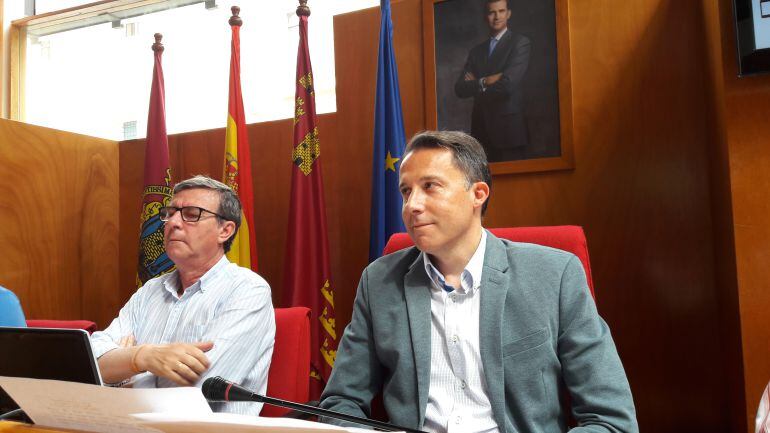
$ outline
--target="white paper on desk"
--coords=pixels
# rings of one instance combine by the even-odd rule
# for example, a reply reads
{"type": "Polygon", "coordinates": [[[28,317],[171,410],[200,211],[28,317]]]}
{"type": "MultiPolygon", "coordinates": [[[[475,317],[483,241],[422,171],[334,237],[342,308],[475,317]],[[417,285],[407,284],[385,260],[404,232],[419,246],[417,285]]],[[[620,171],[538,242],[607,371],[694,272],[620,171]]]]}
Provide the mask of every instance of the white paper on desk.
{"type": "Polygon", "coordinates": [[[148,426],[166,433],[258,433],[262,432],[279,433],[300,433],[305,432],[338,433],[348,433],[347,429],[330,425],[298,419],[257,417],[225,413],[213,413],[194,416],[160,413],[151,413],[147,414],[137,414],[133,416],[140,420],[142,425],[148,426]]]}
{"type": "Polygon", "coordinates": [[[198,388],[129,389],[105,387],[71,382],[23,378],[4,377],[0,376],[0,386],[8,393],[36,424],[47,427],[71,429],[108,433],[144,433],[158,431],[139,424],[136,418],[129,416],[135,413],[162,412],[184,416],[212,412],[198,388]]]}

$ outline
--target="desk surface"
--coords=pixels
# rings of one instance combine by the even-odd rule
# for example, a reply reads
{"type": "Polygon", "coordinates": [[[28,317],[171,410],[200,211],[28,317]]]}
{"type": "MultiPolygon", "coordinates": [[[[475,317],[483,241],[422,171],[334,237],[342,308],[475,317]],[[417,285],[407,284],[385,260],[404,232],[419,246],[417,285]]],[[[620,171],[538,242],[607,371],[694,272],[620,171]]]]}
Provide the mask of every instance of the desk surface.
{"type": "Polygon", "coordinates": [[[32,425],[8,421],[0,421],[0,433],[58,433],[64,431],[58,430],[53,430],[41,428],[32,425]]]}

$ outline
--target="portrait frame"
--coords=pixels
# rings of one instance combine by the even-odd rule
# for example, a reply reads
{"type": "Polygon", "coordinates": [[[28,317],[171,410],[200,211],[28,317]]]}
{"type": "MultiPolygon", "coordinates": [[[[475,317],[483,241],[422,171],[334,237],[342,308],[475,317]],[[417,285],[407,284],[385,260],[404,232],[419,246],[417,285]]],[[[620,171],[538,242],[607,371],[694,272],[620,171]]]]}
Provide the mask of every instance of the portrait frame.
{"type": "MultiPolygon", "coordinates": [[[[527,159],[510,160],[490,163],[490,168],[493,175],[553,171],[574,169],[572,97],[568,9],[568,0],[552,0],[554,4],[556,72],[558,95],[558,120],[554,120],[554,125],[558,123],[558,137],[552,145],[559,147],[559,156],[534,157],[527,159]]],[[[425,120],[427,129],[439,129],[437,102],[437,52],[435,7],[439,4],[449,2],[459,2],[467,0],[422,0],[425,98],[425,120]]],[[[465,62],[464,57],[460,62],[465,62]]]]}

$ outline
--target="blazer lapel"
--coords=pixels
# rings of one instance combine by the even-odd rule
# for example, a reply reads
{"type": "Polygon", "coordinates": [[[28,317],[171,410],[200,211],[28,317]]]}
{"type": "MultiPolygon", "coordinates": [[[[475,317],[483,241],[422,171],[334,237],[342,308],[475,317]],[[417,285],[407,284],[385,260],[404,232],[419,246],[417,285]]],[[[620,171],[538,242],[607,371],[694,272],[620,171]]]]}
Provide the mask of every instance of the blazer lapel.
{"type": "Polygon", "coordinates": [[[423,426],[428,397],[430,378],[431,346],[430,334],[431,330],[430,280],[423,266],[422,252],[413,263],[409,271],[404,277],[405,297],[414,358],[419,407],[419,426],[423,426]]]}
{"type": "Polygon", "coordinates": [[[508,287],[506,283],[507,279],[505,274],[509,268],[505,247],[499,239],[487,231],[487,240],[480,293],[480,328],[479,332],[480,352],[489,398],[493,411],[493,415],[501,431],[505,431],[505,402],[503,382],[502,347],[502,330],[504,306],[508,287]]]}

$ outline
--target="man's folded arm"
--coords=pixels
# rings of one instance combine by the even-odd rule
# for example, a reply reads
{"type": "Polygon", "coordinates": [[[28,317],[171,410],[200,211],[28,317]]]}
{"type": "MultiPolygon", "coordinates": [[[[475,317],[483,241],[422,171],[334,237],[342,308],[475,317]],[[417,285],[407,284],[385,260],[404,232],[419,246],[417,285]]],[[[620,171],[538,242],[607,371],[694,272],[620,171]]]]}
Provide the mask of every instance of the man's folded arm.
{"type": "Polygon", "coordinates": [[[558,341],[559,355],[562,365],[564,381],[570,393],[572,413],[579,426],[570,432],[586,432],[639,433],[634,406],[629,384],[608,327],[598,314],[595,304],[589,290],[584,270],[578,258],[573,256],[563,271],[560,298],[560,325],[558,341]]]}
{"type": "Polygon", "coordinates": [[[105,383],[117,383],[129,378],[136,374],[131,368],[130,362],[134,354],[130,348],[121,347],[120,342],[123,338],[135,335],[136,312],[140,309],[141,292],[145,289],[142,287],[134,293],[127,303],[122,307],[118,315],[105,330],[96,332],[91,335],[90,340],[94,355],[97,359],[101,376],[105,383]]]}
{"type": "MultiPolygon", "coordinates": [[[[360,281],[354,303],[351,321],[346,328],[341,340],[338,350],[333,371],[321,397],[320,407],[360,417],[369,417],[371,413],[371,401],[381,387],[382,380],[381,373],[381,366],[377,358],[372,333],[371,318],[368,300],[367,271],[365,270],[360,281]]],[[[323,422],[341,425],[361,426],[327,418],[322,418],[323,422]]]]}
{"type": "Polygon", "coordinates": [[[508,59],[501,72],[502,75],[493,83],[487,85],[484,94],[485,98],[499,99],[508,97],[520,86],[527,71],[530,57],[531,45],[530,40],[523,36],[519,36],[514,52],[508,59]]]}
{"type": "Polygon", "coordinates": [[[465,65],[455,84],[455,94],[460,98],[467,98],[475,96],[481,92],[481,87],[478,81],[480,77],[476,77],[473,71],[471,60],[471,54],[469,54],[465,65]],[[472,75],[471,80],[470,78],[468,74],[472,75]]]}

